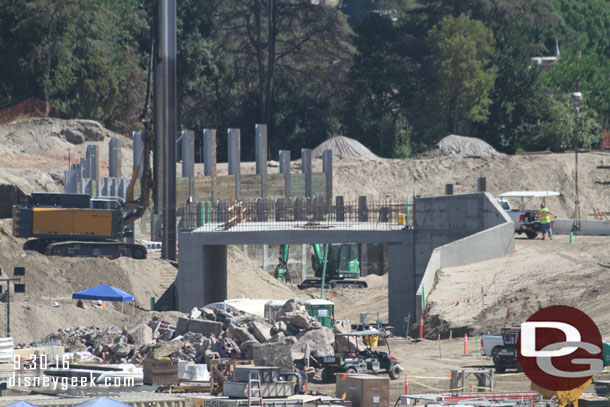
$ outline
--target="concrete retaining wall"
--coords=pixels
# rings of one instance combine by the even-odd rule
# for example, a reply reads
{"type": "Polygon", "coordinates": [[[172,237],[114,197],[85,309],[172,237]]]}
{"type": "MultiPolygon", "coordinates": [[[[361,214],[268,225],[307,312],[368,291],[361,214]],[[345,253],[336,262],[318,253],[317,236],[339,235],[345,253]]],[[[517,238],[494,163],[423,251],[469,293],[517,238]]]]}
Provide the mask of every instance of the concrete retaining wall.
{"type": "MultiPolygon", "coordinates": [[[[446,200],[450,197],[429,198],[421,204],[426,208],[423,223],[434,229],[423,230],[419,234],[417,222],[415,243],[416,251],[416,272],[419,284],[416,297],[416,308],[420,314],[422,302],[422,290],[428,296],[433,288],[436,272],[442,267],[458,266],[499,257],[511,253],[514,249],[514,226],[513,222],[490,194],[461,195],[458,200],[446,200]],[[425,252],[430,252],[429,257],[425,256],[425,252]],[[432,246],[443,241],[442,245],[432,246]]],[[[421,215],[416,202],[416,222],[421,215]]]]}

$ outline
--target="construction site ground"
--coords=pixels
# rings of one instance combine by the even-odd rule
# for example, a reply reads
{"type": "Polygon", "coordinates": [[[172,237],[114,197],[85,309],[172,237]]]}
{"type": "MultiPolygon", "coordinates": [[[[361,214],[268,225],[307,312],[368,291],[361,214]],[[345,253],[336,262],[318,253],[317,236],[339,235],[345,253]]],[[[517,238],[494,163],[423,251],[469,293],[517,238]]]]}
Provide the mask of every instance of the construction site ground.
{"type": "MultiPolygon", "coordinates": [[[[409,377],[409,392],[424,392],[448,388],[449,370],[469,366],[492,366],[489,358],[475,358],[473,336],[485,333],[496,333],[504,324],[518,324],[541,307],[553,304],[565,304],[580,308],[596,322],[605,338],[610,338],[610,315],[607,298],[610,257],[607,237],[577,237],[572,245],[564,234],[545,241],[516,238],[515,252],[505,257],[460,267],[442,269],[438,274],[436,286],[427,300],[425,340],[418,343],[392,340],[392,353],[397,356],[409,377]],[[464,330],[470,334],[470,356],[462,356],[464,330]],[[448,337],[452,329],[455,335],[452,355],[448,337]],[[442,335],[440,359],[436,337],[442,335]]],[[[62,328],[79,325],[106,327],[110,325],[129,326],[153,317],[149,310],[151,297],[159,298],[173,282],[177,273],[177,264],[159,259],[135,260],[124,258],[115,260],[50,257],[22,250],[23,241],[11,237],[11,219],[0,220],[0,267],[6,272],[16,266],[26,266],[26,293],[11,295],[11,332],[17,343],[29,343],[62,328]],[[128,304],[122,314],[120,305],[106,304],[102,311],[85,302],[85,308],[77,308],[71,297],[74,291],[105,283],[114,285],[136,296],[135,315],[128,304]]],[[[574,210],[574,153],[511,156],[501,155],[488,159],[441,156],[436,153],[406,160],[350,158],[334,158],[334,194],[355,200],[359,194],[374,200],[404,200],[415,192],[420,196],[433,196],[443,194],[445,184],[453,183],[455,193],[475,192],[477,177],[487,176],[487,189],[493,195],[512,190],[558,190],[563,196],[547,200],[547,205],[558,217],[570,217],[574,210]]],[[[27,194],[33,191],[63,191],[63,172],[68,166],[68,157],[82,157],[86,143],[93,142],[101,146],[100,166],[106,158],[108,137],[117,136],[124,142],[122,159],[123,177],[130,174],[131,154],[129,138],[109,132],[93,122],[66,123],[58,120],[37,120],[0,128],[0,183],[19,185],[27,194]]],[[[319,295],[317,288],[301,291],[290,285],[283,285],[258,267],[237,247],[230,247],[228,266],[229,297],[272,298],[278,299],[299,298],[305,300],[319,295]]],[[[358,321],[361,312],[387,320],[387,276],[366,276],[369,289],[338,289],[326,292],[336,304],[335,318],[358,321]]],[[[610,210],[610,195],[604,182],[610,181],[610,171],[599,169],[599,165],[608,165],[609,155],[592,152],[579,156],[580,201],[583,218],[589,217],[594,208],[610,210]]],[[[521,391],[529,389],[529,382],[522,374],[497,377],[498,390],[521,391]]],[[[391,396],[394,400],[404,389],[404,380],[394,380],[391,386],[391,396]]],[[[172,324],[181,313],[174,312],[154,313],[172,324]]],[[[312,389],[333,393],[335,386],[314,384],[312,389]]],[[[254,163],[243,163],[242,173],[254,172],[254,163]]],[[[5,329],[5,313],[0,311],[0,329],[5,329]]],[[[321,160],[314,160],[314,171],[321,170],[321,160]]],[[[532,199],[527,205],[535,208],[540,204],[532,199]]],[[[219,164],[219,172],[226,171],[226,164],[219,164]]],[[[202,173],[201,164],[196,164],[196,173],[202,173]]],[[[271,162],[269,172],[278,170],[271,162]]]]}

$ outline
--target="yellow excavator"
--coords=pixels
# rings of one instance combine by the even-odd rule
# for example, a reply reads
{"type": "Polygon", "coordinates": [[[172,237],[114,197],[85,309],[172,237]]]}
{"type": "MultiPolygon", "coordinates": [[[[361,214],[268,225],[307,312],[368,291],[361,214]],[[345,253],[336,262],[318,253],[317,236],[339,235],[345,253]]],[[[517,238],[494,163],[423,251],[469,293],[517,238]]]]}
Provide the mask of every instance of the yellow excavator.
{"type": "Polygon", "coordinates": [[[142,132],[143,150],[139,161],[135,166],[127,192],[127,202],[114,198],[93,199],[87,194],[45,193],[33,193],[28,196],[27,204],[13,206],[13,236],[21,238],[35,238],[25,242],[24,249],[37,251],[43,254],[76,257],[100,257],[117,258],[122,256],[140,259],[146,258],[146,247],[141,244],[124,242],[120,239],[133,237],[133,232],[127,227],[143,215],[149,204],[150,194],[153,187],[150,157],[150,151],[153,140],[153,133],[148,124],[142,132]],[[143,168],[140,184],[140,198],[133,199],[134,188],[140,168],[143,168]]]}

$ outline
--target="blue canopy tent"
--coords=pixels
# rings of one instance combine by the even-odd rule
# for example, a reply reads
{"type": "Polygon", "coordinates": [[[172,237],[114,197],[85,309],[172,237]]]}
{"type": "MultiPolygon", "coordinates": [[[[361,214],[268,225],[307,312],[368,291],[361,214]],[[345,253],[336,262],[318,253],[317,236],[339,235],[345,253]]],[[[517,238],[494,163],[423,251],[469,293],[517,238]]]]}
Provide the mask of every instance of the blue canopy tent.
{"type": "Polygon", "coordinates": [[[73,293],[72,299],[89,300],[112,301],[122,303],[122,311],[123,309],[123,303],[128,302],[134,302],[134,296],[110,285],[103,284],[96,286],[77,292],[73,293]]]}
{"type": "Polygon", "coordinates": [[[17,401],[19,402],[15,402],[8,405],[5,407],[38,407],[38,406],[25,401],[17,401]]]}
{"type": "Polygon", "coordinates": [[[75,407],[132,407],[128,404],[126,404],[116,400],[104,397],[100,397],[92,399],[86,401],[75,405],[75,407]]]}

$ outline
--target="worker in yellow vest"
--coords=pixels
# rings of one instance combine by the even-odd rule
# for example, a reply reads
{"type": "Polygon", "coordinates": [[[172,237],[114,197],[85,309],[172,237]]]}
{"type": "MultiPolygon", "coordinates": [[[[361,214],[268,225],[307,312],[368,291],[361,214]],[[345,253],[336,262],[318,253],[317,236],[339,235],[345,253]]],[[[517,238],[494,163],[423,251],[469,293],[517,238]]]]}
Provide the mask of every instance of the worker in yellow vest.
{"type": "Polygon", "coordinates": [[[538,219],[541,225],[541,236],[542,234],[541,240],[545,240],[545,236],[548,232],[549,239],[552,240],[552,216],[548,208],[545,207],[544,204],[541,204],[541,208],[538,215],[538,219]]]}

